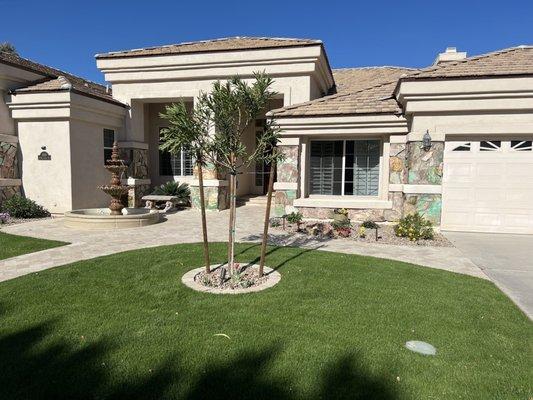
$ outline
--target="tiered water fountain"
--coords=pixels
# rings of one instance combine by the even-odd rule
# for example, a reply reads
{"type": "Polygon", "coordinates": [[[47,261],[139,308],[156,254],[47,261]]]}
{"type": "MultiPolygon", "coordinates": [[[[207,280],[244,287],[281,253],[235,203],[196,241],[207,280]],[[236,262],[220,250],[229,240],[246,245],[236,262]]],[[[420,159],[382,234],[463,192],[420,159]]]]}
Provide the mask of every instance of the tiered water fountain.
{"type": "Polygon", "coordinates": [[[103,192],[109,195],[112,199],[109,206],[110,215],[122,215],[122,210],[124,209],[124,205],[122,204],[121,199],[129,190],[128,186],[123,186],[120,179],[127,167],[122,159],[120,159],[117,142],[115,141],[113,145],[111,159],[107,160],[107,164],[104,166],[112,175],[109,185],[104,185],[99,187],[103,192]]]}
{"type": "Polygon", "coordinates": [[[124,160],[120,159],[118,146],[117,142],[114,141],[111,158],[104,167],[112,174],[110,184],[97,187],[112,198],[108,208],[100,208],[75,210],[65,213],[65,224],[67,227],[88,229],[108,229],[129,228],[150,225],[159,222],[159,215],[158,211],[141,208],[125,208],[121,199],[129,192],[129,187],[122,185],[121,178],[125,171],[128,167],[125,165],[124,160]]]}

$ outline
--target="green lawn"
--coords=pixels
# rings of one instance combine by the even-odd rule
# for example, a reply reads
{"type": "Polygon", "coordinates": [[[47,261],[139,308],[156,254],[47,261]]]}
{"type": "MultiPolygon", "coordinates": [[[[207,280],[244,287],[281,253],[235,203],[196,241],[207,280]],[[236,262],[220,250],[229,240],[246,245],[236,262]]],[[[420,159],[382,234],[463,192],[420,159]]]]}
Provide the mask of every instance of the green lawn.
{"type": "MultiPolygon", "coordinates": [[[[531,395],[531,322],[489,281],[387,260],[290,248],[270,248],[267,264],[278,269],[283,278],[278,285],[263,292],[236,296],[199,293],[182,286],[180,279],[187,270],[201,265],[201,246],[188,244],[140,250],[85,261],[0,283],[0,399],[330,399],[528,399],[531,395]],[[439,349],[436,357],[423,356],[405,350],[402,344],[411,339],[428,341],[439,349]]],[[[236,246],[239,261],[253,260],[260,250],[252,244],[236,246]]],[[[213,259],[222,261],[227,250],[222,243],[212,245],[213,259]]]]}
{"type": "Polygon", "coordinates": [[[39,251],[55,247],[66,245],[67,243],[21,236],[13,235],[0,232],[0,260],[20,255],[39,251]]]}

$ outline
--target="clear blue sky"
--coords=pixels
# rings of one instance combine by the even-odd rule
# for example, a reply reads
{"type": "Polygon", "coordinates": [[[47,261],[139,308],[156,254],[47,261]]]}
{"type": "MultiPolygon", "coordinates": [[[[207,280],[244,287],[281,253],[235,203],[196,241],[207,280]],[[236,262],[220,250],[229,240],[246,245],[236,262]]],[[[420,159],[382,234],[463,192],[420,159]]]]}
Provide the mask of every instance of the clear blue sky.
{"type": "Polygon", "coordinates": [[[277,0],[219,1],[105,0],[0,0],[0,42],[8,41],[14,44],[22,56],[56,67],[101,83],[103,78],[95,66],[94,53],[230,36],[266,36],[316,38],[324,41],[333,68],[377,65],[428,66],[437,54],[447,46],[455,46],[471,55],[522,44],[533,44],[533,0],[487,0],[395,1],[277,0]]]}

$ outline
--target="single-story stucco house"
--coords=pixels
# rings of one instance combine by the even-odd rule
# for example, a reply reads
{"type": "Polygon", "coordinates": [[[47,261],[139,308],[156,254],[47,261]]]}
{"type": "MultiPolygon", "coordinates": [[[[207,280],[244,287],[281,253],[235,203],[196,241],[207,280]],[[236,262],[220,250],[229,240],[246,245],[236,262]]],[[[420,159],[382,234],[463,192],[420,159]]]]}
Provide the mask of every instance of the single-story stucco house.
{"type": "MultiPolygon", "coordinates": [[[[446,230],[533,234],[533,46],[520,46],[471,57],[450,47],[427,68],[379,67],[332,69],[321,40],[237,37],[98,54],[95,62],[110,84],[109,88],[8,53],[0,53],[0,201],[20,191],[55,213],[81,208],[104,206],[109,199],[96,188],[110,178],[103,166],[113,141],[117,140],[128,165],[129,202],[138,206],[141,196],[157,185],[173,179],[191,184],[193,204],[198,204],[196,179],[189,154],[172,155],[159,151],[159,133],[166,123],[158,116],[166,104],[182,100],[192,106],[201,91],[209,91],[213,82],[238,75],[248,80],[254,71],[264,71],[275,79],[273,88],[278,94],[263,118],[274,116],[283,131],[280,147],[286,158],[277,168],[275,188],[275,212],[281,214],[296,207],[307,218],[330,218],[333,208],[347,208],[353,220],[394,221],[411,212],[419,211],[446,230]]],[[[239,177],[238,191],[240,196],[265,194],[265,167],[257,164],[239,177]]],[[[208,208],[225,209],[228,201],[226,176],[207,170],[208,208]]],[[[263,124],[260,118],[245,135],[246,145],[252,150],[263,124]]]]}

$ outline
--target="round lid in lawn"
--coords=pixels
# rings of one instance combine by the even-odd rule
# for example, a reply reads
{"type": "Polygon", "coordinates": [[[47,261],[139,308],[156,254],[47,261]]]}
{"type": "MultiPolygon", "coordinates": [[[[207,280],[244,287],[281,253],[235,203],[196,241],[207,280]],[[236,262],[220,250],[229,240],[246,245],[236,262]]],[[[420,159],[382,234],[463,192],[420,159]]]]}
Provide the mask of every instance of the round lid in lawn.
{"type": "Polygon", "coordinates": [[[405,347],[410,350],[414,352],[426,355],[436,355],[436,348],[432,345],[428,343],[422,341],[418,341],[414,340],[415,341],[408,341],[405,343],[405,347]]]}
{"type": "Polygon", "coordinates": [[[211,265],[211,272],[207,274],[204,267],[196,268],[185,273],[182,278],[182,283],[194,290],[216,294],[238,294],[262,291],[275,285],[280,281],[281,277],[280,273],[268,267],[264,267],[264,275],[261,277],[258,276],[259,265],[255,264],[235,263],[237,272],[231,275],[227,272],[226,264],[219,264],[211,265]]]}

